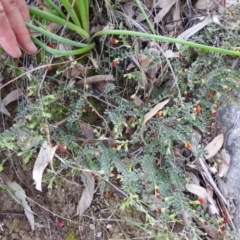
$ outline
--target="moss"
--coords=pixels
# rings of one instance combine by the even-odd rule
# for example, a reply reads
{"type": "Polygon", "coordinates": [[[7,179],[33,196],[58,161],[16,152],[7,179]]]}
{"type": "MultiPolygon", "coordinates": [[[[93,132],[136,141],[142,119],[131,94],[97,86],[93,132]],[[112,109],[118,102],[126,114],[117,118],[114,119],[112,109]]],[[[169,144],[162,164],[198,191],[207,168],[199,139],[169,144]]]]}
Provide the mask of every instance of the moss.
{"type": "MultiPolygon", "coordinates": [[[[91,106],[90,105],[85,108],[85,113],[83,113],[82,118],[82,119],[84,122],[88,122],[90,124],[97,125],[98,122],[99,124],[99,120],[101,120],[94,110],[93,110],[91,106]]],[[[100,115],[103,115],[105,110],[105,109],[101,103],[102,102],[97,101],[96,99],[92,97],[88,97],[87,99],[88,101],[95,109],[100,115]]]]}
{"type": "Polygon", "coordinates": [[[69,229],[69,230],[66,237],[65,236],[64,240],[79,240],[79,238],[77,234],[76,230],[72,229],[69,229]]]}

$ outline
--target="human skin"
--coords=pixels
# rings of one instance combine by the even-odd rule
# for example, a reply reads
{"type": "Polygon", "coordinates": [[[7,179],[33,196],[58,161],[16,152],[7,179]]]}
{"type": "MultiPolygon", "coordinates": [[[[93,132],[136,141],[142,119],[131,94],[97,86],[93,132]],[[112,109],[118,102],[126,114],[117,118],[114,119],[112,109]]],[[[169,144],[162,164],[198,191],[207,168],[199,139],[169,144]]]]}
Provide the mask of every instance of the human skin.
{"type": "Polygon", "coordinates": [[[29,22],[30,20],[29,12],[25,2],[25,0],[0,0],[0,44],[5,51],[10,55],[15,58],[19,58],[21,56],[21,52],[20,48],[28,54],[32,54],[36,53],[37,49],[30,37],[30,34],[28,30],[25,25],[25,22],[29,22]]]}

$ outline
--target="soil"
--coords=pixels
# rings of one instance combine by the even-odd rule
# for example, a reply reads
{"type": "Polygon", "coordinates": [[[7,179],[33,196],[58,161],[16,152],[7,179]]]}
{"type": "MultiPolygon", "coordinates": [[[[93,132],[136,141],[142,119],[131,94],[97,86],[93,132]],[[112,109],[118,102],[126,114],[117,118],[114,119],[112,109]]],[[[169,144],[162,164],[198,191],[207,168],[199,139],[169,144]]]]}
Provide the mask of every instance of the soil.
{"type": "Polygon", "coordinates": [[[28,202],[35,214],[35,230],[32,231],[29,223],[24,213],[23,207],[15,201],[13,197],[4,189],[0,189],[0,240],[16,240],[21,239],[28,240],[33,239],[37,240],[58,239],[71,240],[80,239],[84,240],[101,239],[139,239],[143,237],[145,239],[150,239],[147,234],[123,220],[126,217],[135,220],[136,222],[143,221],[141,214],[132,207],[123,211],[120,210],[121,201],[125,200],[114,191],[105,192],[104,196],[100,193],[100,189],[96,190],[91,206],[81,218],[76,215],[78,202],[81,196],[84,186],[78,178],[68,182],[64,181],[60,182],[51,189],[44,187],[42,192],[37,191],[34,187],[31,176],[33,162],[26,164],[22,163],[20,158],[16,157],[12,157],[13,165],[9,164],[4,166],[4,171],[0,174],[1,180],[7,180],[14,181],[21,185],[29,198],[28,202]]]}

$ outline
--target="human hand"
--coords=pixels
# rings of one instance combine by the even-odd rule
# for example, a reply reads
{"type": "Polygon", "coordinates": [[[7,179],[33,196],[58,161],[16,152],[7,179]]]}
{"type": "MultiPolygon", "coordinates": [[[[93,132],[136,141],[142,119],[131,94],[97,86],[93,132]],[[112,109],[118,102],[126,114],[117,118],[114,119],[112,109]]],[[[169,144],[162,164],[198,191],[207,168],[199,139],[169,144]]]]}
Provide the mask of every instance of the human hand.
{"type": "Polygon", "coordinates": [[[26,52],[30,54],[34,54],[37,50],[36,46],[35,46],[30,37],[30,33],[26,27],[24,22],[29,22],[30,20],[29,12],[25,2],[25,0],[0,0],[0,44],[4,50],[14,58],[20,58],[21,54],[20,48],[26,52]]]}

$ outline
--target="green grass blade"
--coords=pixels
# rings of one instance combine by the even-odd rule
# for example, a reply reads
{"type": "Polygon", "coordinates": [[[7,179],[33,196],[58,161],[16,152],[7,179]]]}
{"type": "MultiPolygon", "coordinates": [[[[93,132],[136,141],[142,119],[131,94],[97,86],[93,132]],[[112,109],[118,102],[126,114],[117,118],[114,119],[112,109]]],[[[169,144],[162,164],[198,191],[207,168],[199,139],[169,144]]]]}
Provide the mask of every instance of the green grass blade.
{"type": "Polygon", "coordinates": [[[55,49],[49,47],[45,44],[36,38],[32,36],[32,41],[44,49],[48,52],[55,55],[64,56],[68,56],[79,55],[88,52],[95,47],[95,43],[90,44],[83,48],[74,50],[67,51],[63,51],[55,49]]]}
{"type": "Polygon", "coordinates": [[[60,17],[64,18],[65,20],[66,18],[65,14],[61,11],[59,7],[56,5],[50,0],[45,0],[44,3],[45,1],[46,5],[48,5],[53,9],[57,12],[55,13],[58,13],[60,17]]]}
{"type": "Polygon", "coordinates": [[[43,11],[37,8],[30,6],[28,6],[29,10],[30,13],[43,18],[47,20],[51,21],[58,24],[62,26],[65,26],[65,24],[67,28],[76,32],[80,35],[85,39],[89,39],[89,34],[84,30],[78,26],[70,22],[65,22],[67,21],[57,16],[46,11],[43,11]]]}
{"type": "Polygon", "coordinates": [[[80,16],[81,22],[83,29],[87,32],[89,32],[89,23],[88,12],[89,10],[86,11],[86,9],[89,9],[89,2],[86,0],[78,0],[77,4],[76,5],[77,9],[78,8],[77,12],[78,10],[78,15],[80,16]]]}
{"type": "Polygon", "coordinates": [[[240,56],[240,52],[236,51],[228,50],[226,49],[213,47],[201,44],[196,43],[189,41],[182,40],[174,38],[167,37],[151,34],[144,33],[140,32],[131,31],[123,30],[103,30],[94,34],[92,38],[91,37],[92,41],[95,37],[105,35],[121,35],[134,36],[146,38],[151,39],[153,39],[157,41],[163,41],[167,42],[176,43],[183,45],[189,46],[191,47],[200,49],[228,55],[231,55],[240,56]]]}
{"type": "Polygon", "coordinates": [[[146,22],[147,22],[150,29],[153,34],[155,34],[155,31],[153,26],[149,19],[149,18],[146,13],[142,6],[142,5],[140,1],[141,0],[135,0],[138,7],[141,12],[145,18],[146,22]]]}
{"type": "Polygon", "coordinates": [[[81,26],[81,25],[77,15],[76,14],[74,8],[73,8],[68,0],[60,0],[60,1],[68,13],[69,12],[70,12],[70,16],[75,25],[79,26],[80,28],[81,26]]]}
{"type": "Polygon", "coordinates": [[[59,36],[48,31],[40,27],[38,27],[28,23],[25,23],[28,28],[44,35],[59,42],[69,45],[81,48],[84,47],[88,46],[89,45],[85,44],[79,42],[73,41],[63,37],[59,36]]]}
{"type": "Polygon", "coordinates": [[[85,9],[86,15],[86,19],[88,19],[88,31],[89,29],[89,11],[90,5],[89,0],[85,0],[85,9]]]}

